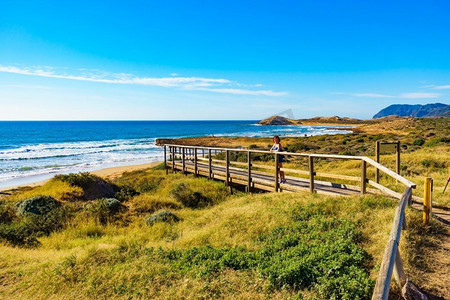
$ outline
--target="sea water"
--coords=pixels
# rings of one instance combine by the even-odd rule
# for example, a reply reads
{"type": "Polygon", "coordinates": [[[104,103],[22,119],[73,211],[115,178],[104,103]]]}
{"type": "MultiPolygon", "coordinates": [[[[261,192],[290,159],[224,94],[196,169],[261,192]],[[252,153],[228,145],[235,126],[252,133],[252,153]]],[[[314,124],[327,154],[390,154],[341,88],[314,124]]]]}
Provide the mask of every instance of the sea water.
{"type": "Polygon", "coordinates": [[[256,125],[257,121],[0,121],[0,188],[20,184],[28,183],[49,178],[55,174],[95,170],[110,167],[160,161],[164,158],[162,148],[155,145],[156,138],[171,138],[205,136],[226,136],[269,137],[276,134],[280,136],[296,136],[347,133],[345,126],[338,129],[325,126],[264,126],[256,125]]]}

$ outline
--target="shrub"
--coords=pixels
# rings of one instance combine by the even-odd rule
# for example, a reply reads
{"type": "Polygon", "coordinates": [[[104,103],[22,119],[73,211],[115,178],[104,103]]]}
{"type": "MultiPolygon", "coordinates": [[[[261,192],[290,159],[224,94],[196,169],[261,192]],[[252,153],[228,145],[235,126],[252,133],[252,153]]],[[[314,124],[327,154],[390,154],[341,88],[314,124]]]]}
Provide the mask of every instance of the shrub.
{"type": "Polygon", "coordinates": [[[286,151],[289,152],[300,152],[304,151],[315,150],[320,149],[320,147],[316,145],[306,143],[302,142],[295,142],[297,143],[287,145],[286,147],[286,151]]]}
{"type": "Polygon", "coordinates": [[[256,149],[259,147],[255,144],[252,144],[248,146],[248,149],[256,149]]]}
{"type": "Polygon", "coordinates": [[[28,247],[37,246],[39,243],[37,238],[59,230],[63,229],[67,222],[72,216],[72,209],[68,205],[60,206],[51,210],[44,214],[37,214],[27,211],[19,221],[6,224],[0,224],[0,239],[5,241],[15,246],[24,246],[28,247]]]}
{"type": "Polygon", "coordinates": [[[15,206],[17,211],[18,215],[23,216],[28,213],[39,215],[43,215],[48,213],[56,208],[60,207],[62,205],[51,196],[36,196],[25,200],[17,202],[15,206]]]}
{"type": "Polygon", "coordinates": [[[0,224],[3,223],[8,223],[12,222],[15,217],[15,215],[14,208],[9,205],[5,204],[7,203],[1,203],[0,201],[0,224]]]}
{"type": "Polygon", "coordinates": [[[148,225],[152,225],[159,222],[171,223],[175,223],[180,221],[180,220],[176,215],[171,212],[167,211],[162,211],[153,214],[146,219],[146,224],[148,225]]]}
{"type": "Polygon", "coordinates": [[[24,223],[20,223],[16,224],[0,224],[0,239],[14,246],[18,246],[31,247],[37,246],[39,243],[36,237],[24,223]]]}
{"type": "Polygon", "coordinates": [[[118,187],[112,184],[97,176],[87,172],[82,173],[73,173],[65,175],[57,175],[53,178],[56,180],[59,180],[63,182],[66,182],[73,186],[77,186],[83,189],[83,198],[86,200],[92,200],[100,198],[106,198],[113,197],[114,195],[119,189],[118,187]]]}
{"type": "Polygon", "coordinates": [[[446,168],[446,163],[443,161],[438,161],[431,159],[426,159],[421,161],[421,165],[427,168],[435,168],[437,169],[442,168],[446,168]]]}
{"type": "Polygon", "coordinates": [[[109,222],[113,221],[114,216],[118,213],[124,210],[125,207],[122,205],[120,201],[114,198],[104,198],[93,202],[90,206],[88,210],[92,217],[101,224],[105,225],[109,222]]]}
{"type": "Polygon", "coordinates": [[[75,173],[56,175],[54,178],[61,181],[69,183],[69,184],[74,186],[78,186],[84,189],[90,187],[99,177],[92,174],[88,172],[83,172],[79,173],[75,173]]]}
{"type": "Polygon", "coordinates": [[[426,142],[424,144],[425,147],[433,147],[441,143],[447,144],[445,143],[450,143],[450,138],[444,137],[436,137],[438,138],[434,138],[430,140],[429,140],[426,142]]]}
{"type": "Polygon", "coordinates": [[[122,187],[121,187],[119,191],[115,193],[114,198],[115,198],[122,202],[126,201],[135,196],[139,194],[135,189],[127,185],[122,187]]]}
{"type": "Polygon", "coordinates": [[[417,146],[421,146],[424,145],[425,141],[423,138],[418,138],[420,139],[417,139],[413,141],[413,145],[417,146]]]}
{"type": "Polygon", "coordinates": [[[197,191],[193,191],[187,183],[182,182],[175,185],[170,191],[170,195],[185,206],[192,208],[199,208],[207,206],[213,204],[212,199],[205,197],[202,193],[197,191]]]}

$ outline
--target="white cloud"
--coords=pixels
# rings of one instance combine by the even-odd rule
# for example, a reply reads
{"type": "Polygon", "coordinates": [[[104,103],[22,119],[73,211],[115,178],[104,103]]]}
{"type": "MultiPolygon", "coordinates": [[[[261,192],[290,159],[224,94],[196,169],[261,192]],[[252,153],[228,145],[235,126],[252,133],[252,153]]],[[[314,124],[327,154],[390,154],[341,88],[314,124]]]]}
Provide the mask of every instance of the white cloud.
{"type": "Polygon", "coordinates": [[[450,85],[442,85],[440,86],[436,86],[432,88],[435,89],[439,89],[437,90],[444,89],[450,89],[450,85]]]}
{"type": "Polygon", "coordinates": [[[169,74],[173,77],[139,77],[132,74],[122,73],[110,73],[97,70],[79,69],[82,73],[79,75],[68,74],[54,71],[55,68],[47,67],[20,68],[12,66],[0,66],[0,72],[61,79],[117,84],[125,84],[166,87],[183,88],[194,90],[210,91],[220,93],[243,95],[283,96],[288,92],[278,92],[267,90],[237,89],[231,88],[223,88],[224,85],[229,86],[245,86],[245,85],[223,78],[189,77],[174,77],[179,75],[175,73],[169,74]]]}
{"type": "Polygon", "coordinates": [[[267,96],[273,96],[275,97],[284,96],[288,94],[287,92],[277,92],[269,90],[251,90],[243,89],[223,88],[198,88],[198,90],[208,91],[213,92],[230,94],[241,95],[251,95],[256,96],[260,95],[267,96]]]}

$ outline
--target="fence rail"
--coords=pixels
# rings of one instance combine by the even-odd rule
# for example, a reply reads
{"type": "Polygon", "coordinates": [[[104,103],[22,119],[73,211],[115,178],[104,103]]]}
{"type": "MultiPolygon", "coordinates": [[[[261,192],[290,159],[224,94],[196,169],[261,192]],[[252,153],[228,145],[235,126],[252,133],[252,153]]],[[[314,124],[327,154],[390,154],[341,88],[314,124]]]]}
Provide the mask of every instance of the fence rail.
{"type": "Polygon", "coordinates": [[[372,299],[388,299],[392,275],[401,287],[405,284],[406,278],[399,251],[399,245],[402,228],[406,228],[405,215],[405,209],[412,201],[412,189],[417,186],[412,182],[368,157],[360,156],[284,152],[273,152],[261,150],[194,146],[170,144],[164,144],[164,158],[166,174],[170,168],[174,172],[179,169],[183,173],[191,172],[196,176],[203,176],[224,181],[225,185],[238,184],[245,186],[248,192],[255,188],[270,191],[290,191],[307,190],[327,194],[366,194],[368,185],[380,192],[396,198],[400,200],[396,210],[389,241],[388,241],[377,279],[372,299]],[[360,161],[361,167],[360,176],[354,176],[316,172],[314,161],[318,159],[336,159],[360,161]],[[289,168],[279,167],[278,160],[280,155],[287,157],[304,157],[308,159],[308,170],[300,170],[289,168]],[[406,186],[405,191],[401,194],[379,183],[380,173],[381,172],[406,186]],[[274,165],[253,164],[253,156],[259,154],[269,154],[274,156],[274,165]],[[292,183],[288,184],[280,183],[278,176],[280,171],[308,176],[308,179],[286,176],[292,183]],[[359,183],[359,186],[344,184],[339,184],[317,180],[315,177],[336,179],[359,183]],[[230,161],[231,152],[246,153],[247,162],[230,161]],[[375,180],[370,180],[367,175],[368,165],[375,168],[375,180]],[[225,153],[224,159],[212,158],[219,153],[225,153]],[[260,171],[270,169],[270,173],[260,171]],[[167,151],[169,156],[167,160],[167,151]]]}
{"type": "Polygon", "coordinates": [[[405,209],[407,204],[411,202],[412,192],[412,188],[408,186],[402,195],[399,203],[396,209],[389,240],[386,246],[385,251],[378,275],[372,298],[374,300],[383,299],[388,299],[392,275],[393,275],[397,283],[402,287],[406,284],[406,278],[401,259],[399,249],[400,238],[402,229],[406,229],[405,214],[405,209]]]}

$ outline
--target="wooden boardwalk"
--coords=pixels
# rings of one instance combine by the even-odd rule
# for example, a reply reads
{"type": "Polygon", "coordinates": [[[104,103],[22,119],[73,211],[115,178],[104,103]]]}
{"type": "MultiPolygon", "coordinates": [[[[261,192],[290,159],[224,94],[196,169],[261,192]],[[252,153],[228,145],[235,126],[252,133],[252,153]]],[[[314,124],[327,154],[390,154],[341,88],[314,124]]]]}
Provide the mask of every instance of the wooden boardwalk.
{"type": "Polygon", "coordinates": [[[283,153],[245,149],[230,149],[179,145],[164,145],[164,154],[166,171],[187,173],[222,181],[228,186],[243,186],[248,191],[261,190],[278,192],[287,191],[292,192],[307,191],[331,195],[351,195],[364,194],[368,192],[382,193],[400,199],[402,194],[379,184],[378,179],[370,180],[367,176],[367,169],[368,165],[375,167],[378,172],[382,172],[409,187],[415,188],[415,184],[406,179],[380,164],[367,157],[357,156],[334,155],[281,152],[283,153]],[[361,176],[353,176],[315,172],[315,162],[320,159],[349,160],[361,161],[361,176]],[[287,158],[297,160],[304,158],[308,159],[308,170],[281,168],[276,162],[280,154],[287,158]],[[271,165],[254,163],[254,157],[258,155],[273,155],[273,161],[271,165]],[[279,170],[296,176],[286,176],[286,183],[279,183],[279,170]],[[239,154],[241,159],[247,157],[247,162],[232,160],[230,154],[239,154]],[[328,179],[338,179],[340,183],[318,180],[317,177],[328,179]],[[226,159],[218,159],[220,153],[220,157],[226,159]]]}
{"type": "MultiPolygon", "coordinates": [[[[209,165],[205,163],[197,163],[197,172],[195,172],[194,160],[186,160],[184,169],[186,173],[196,174],[198,176],[206,177],[219,180],[226,181],[226,166],[212,164],[211,169],[211,176],[209,172],[209,165]]],[[[340,184],[322,181],[314,181],[314,190],[318,193],[332,195],[356,195],[360,194],[360,190],[358,186],[340,184]]],[[[274,180],[275,176],[265,172],[259,172],[253,171],[250,186],[250,190],[256,190],[275,191],[275,187],[274,180]]],[[[286,183],[278,183],[278,192],[286,191],[293,192],[310,190],[310,181],[307,179],[296,177],[286,176],[286,183]]],[[[247,170],[231,167],[229,167],[229,178],[227,186],[235,186],[237,185],[246,187],[248,191],[248,174],[247,170]]],[[[174,170],[182,171],[183,167],[182,163],[176,161],[174,170]]]]}

